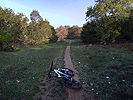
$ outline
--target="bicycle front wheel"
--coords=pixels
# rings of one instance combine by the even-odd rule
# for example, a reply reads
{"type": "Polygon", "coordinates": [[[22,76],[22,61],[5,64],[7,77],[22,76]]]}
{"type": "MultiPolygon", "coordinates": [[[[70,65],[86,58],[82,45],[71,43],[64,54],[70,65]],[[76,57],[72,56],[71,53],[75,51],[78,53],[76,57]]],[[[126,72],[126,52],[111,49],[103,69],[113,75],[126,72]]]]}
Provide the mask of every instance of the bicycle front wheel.
{"type": "Polygon", "coordinates": [[[78,82],[75,80],[73,78],[71,83],[70,79],[64,78],[62,80],[63,85],[65,85],[67,87],[73,89],[77,89],[75,90],[80,89],[82,88],[82,85],[78,82]]]}

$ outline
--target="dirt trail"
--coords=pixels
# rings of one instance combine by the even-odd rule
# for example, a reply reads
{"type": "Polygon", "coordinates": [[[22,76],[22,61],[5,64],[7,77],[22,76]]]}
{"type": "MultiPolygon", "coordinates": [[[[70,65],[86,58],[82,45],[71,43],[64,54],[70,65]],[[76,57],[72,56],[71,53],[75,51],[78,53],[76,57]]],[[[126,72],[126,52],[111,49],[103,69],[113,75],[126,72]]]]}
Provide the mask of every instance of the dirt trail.
{"type": "MultiPolygon", "coordinates": [[[[49,80],[48,77],[46,77],[42,78],[44,77],[40,78],[40,80],[39,80],[42,85],[39,85],[40,92],[36,93],[34,97],[32,98],[35,100],[55,100],[53,99],[63,100],[63,98],[64,97],[67,100],[83,100],[83,87],[79,90],[74,90],[64,87],[66,91],[66,92],[64,91],[57,91],[62,93],[64,92],[63,97],[62,97],[60,98],[57,96],[55,95],[58,93],[53,94],[53,90],[58,90],[62,87],[56,85],[60,83],[54,81],[58,79],[55,78],[55,80],[53,76],[53,78],[49,80]],[[68,93],[68,97],[64,94],[68,93]]],[[[79,81],[79,78],[77,74],[78,72],[75,70],[71,61],[70,54],[70,48],[71,42],[70,40],[69,44],[66,49],[64,57],[65,57],[64,62],[65,60],[65,68],[68,68],[74,71],[75,72],[75,76],[73,78],[78,81],[79,81]]],[[[62,59],[61,56],[62,53],[64,52],[62,51],[63,52],[59,54],[61,55],[58,55],[58,57],[54,59],[54,60],[56,64],[57,59],[62,59]]],[[[57,63],[59,63],[58,61],[57,63]]],[[[49,68],[48,69],[49,71],[49,68]]]]}
{"type": "MultiPolygon", "coordinates": [[[[73,66],[70,55],[70,48],[71,42],[70,40],[69,44],[66,49],[64,58],[65,64],[65,68],[68,68],[74,71],[75,72],[75,76],[73,78],[78,81],[79,81],[79,78],[77,74],[78,73],[73,66]]],[[[71,100],[83,100],[83,95],[82,97],[83,93],[83,86],[82,89],[78,90],[67,89],[67,90],[69,94],[68,93],[68,98],[66,99],[71,100]]]]}

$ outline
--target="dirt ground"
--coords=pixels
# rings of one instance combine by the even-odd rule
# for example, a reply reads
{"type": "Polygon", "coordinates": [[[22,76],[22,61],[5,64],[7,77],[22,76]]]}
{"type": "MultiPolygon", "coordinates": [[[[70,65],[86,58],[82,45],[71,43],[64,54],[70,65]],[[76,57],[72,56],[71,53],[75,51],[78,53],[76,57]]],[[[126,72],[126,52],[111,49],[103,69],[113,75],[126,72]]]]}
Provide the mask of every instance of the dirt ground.
{"type": "MultiPolygon", "coordinates": [[[[39,79],[43,81],[41,83],[45,85],[40,85],[39,88],[41,90],[38,94],[37,92],[33,98],[34,100],[55,100],[55,99],[60,100],[65,100],[63,99],[68,100],[83,100],[83,94],[84,86],[81,86],[83,87],[79,90],[74,90],[67,88],[63,86],[62,88],[62,92],[61,90],[62,94],[64,91],[64,94],[68,93],[68,97],[67,95],[63,95],[63,98],[60,98],[56,96],[55,98],[54,96],[54,99],[50,96],[52,96],[51,90],[52,92],[53,90],[54,89],[58,89],[58,87],[56,87],[56,84],[53,88],[53,85],[51,89],[51,85],[56,83],[52,83],[56,81],[53,80],[57,80],[53,78],[49,80],[47,77],[42,78],[44,77],[41,78],[39,79]]],[[[77,74],[78,73],[73,66],[70,55],[70,49],[71,41],[70,41],[66,49],[64,57],[65,64],[65,68],[68,68],[74,71],[75,72],[75,76],[72,78],[75,79],[77,81],[79,81],[79,78],[77,74]]],[[[55,58],[55,62],[56,64],[56,60],[60,58],[57,58],[59,57],[55,58]]]]}
{"type": "MultiPolygon", "coordinates": [[[[65,64],[65,68],[68,68],[74,71],[75,72],[75,76],[73,78],[78,81],[79,81],[79,78],[77,74],[78,73],[73,66],[70,55],[70,48],[71,42],[70,40],[69,44],[66,49],[64,58],[65,64]]],[[[83,100],[83,95],[82,97],[83,93],[83,88],[85,87],[83,87],[79,90],[74,90],[67,88],[68,93],[68,97],[67,100],[83,100]]]]}

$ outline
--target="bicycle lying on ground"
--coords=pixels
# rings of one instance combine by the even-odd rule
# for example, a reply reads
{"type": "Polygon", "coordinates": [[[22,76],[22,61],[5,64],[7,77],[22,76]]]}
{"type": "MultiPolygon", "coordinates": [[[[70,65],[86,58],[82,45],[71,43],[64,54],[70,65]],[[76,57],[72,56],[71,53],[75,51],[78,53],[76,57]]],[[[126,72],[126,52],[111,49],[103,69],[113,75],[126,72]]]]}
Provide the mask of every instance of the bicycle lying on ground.
{"type": "Polygon", "coordinates": [[[72,72],[72,70],[67,68],[63,68],[53,69],[53,60],[52,62],[49,73],[48,74],[49,80],[51,77],[55,77],[62,78],[62,83],[67,87],[73,89],[79,89],[83,86],[81,84],[72,78],[75,74],[73,70],[72,72]],[[51,71],[53,71],[57,74],[55,76],[51,74],[51,71]]]}

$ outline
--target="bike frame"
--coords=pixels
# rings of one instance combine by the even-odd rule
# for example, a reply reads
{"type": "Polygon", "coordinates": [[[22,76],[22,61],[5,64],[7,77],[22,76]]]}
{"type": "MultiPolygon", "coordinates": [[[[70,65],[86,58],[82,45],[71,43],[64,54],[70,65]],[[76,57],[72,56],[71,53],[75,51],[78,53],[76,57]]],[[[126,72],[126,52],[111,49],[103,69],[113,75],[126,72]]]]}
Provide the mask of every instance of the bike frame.
{"type": "Polygon", "coordinates": [[[60,69],[54,69],[53,71],[59,76],[56,76],[60,78],[60,77],[64,78],[63,77],[70,80],[70,83],[72,83],[72,77],[60,71],[58,70],[60,69]]]}
{"type": "Polygon", "coordinates": [[[75,74],[74,71],[71,70],[72,69],[65,68],[61,68],[55,69],[51,68],[53,67],[53,60],[48,74],[49,79],[52,77],[64,78],[62,79],[62,83],[67,87],[73,89],[80,89],[82,86],[80,83],[73,79],[72,78],[74,75],[75,74]],[[52,75],[51,71],[53,71],[57,74],[56,75],[52,75]],[[75,88],[75,83],[77,85],[75,88]],[[69,72],[70,71],[70,74],[69,72]]]}
{"type": "Polygon", "coordinates": [[[67,77],[71,78],[69,77],[72,77],[60,71],[58,70],[60,69],[54,69],[54,71],[58,76],[59,77],[65,77],[63,76],[67,77]]]}
{"type": "MultiPolygon", "coordinates": [[[[53,60],[51,66],[51,67],[48,75],[50,79],[52,75],[51,72],[52,71],[53,71],[58,75],[53,77],[57,77],[61,78],[59,77],[65,78],[69,80],[70,80],[70,84],[72,84],[72,79],[73,81],[72,76],[70,76],[60,71],[61,70],[63,70],[63,69],[60,68],[56,69],[52,69],[53,64],[53,60]]],[[[66,69],[63,71],[67,72],[69,70],[67,69],[66,69]]]]}

